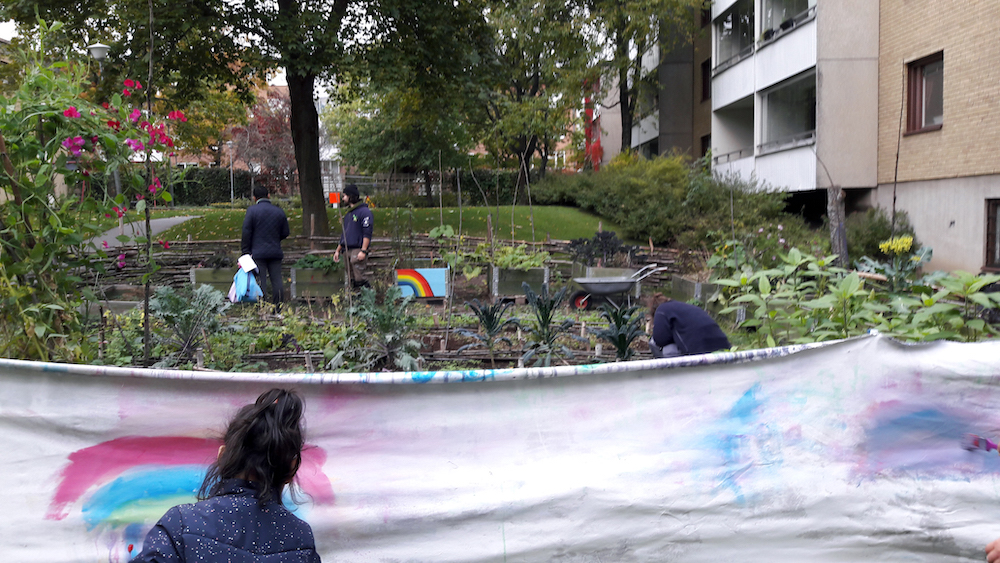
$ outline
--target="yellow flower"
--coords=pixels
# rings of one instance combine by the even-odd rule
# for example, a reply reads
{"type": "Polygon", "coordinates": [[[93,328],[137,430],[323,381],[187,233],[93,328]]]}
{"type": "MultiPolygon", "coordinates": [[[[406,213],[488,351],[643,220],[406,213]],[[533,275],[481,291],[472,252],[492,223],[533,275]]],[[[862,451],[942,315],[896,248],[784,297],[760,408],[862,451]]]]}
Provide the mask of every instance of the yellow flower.
{"type": "Polygon", "coordinates": [[[894,237],[879,244],[879,248],[883,253],[899,255],[906,253],[911,249],[913,241],[913,236],[904,235],[899,237],[894,237]]]}

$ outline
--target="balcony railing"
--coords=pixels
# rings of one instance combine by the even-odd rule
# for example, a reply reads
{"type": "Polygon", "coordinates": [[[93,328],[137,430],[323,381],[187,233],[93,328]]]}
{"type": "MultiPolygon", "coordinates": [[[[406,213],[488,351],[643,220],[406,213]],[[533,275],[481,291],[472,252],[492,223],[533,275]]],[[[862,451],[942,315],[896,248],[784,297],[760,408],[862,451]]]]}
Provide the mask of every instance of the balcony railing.
{"type": "Polygon", "coordinates": [[[713,165],[719,165],[724,164],[747,157],[753,156],[754,152],[752,147],[748,147],[715,156],[713,156],[713,165]]]}
{"type": "Polygon", "coordinates": [[[784,150],[815,144],[816,131],[812,130],[801,133],[772,140],[757,146],[757,153],[759,156],[784,150]]]}
{"type": "Polygon", "coordinates": [[[803,24],[815,18],[816,14],[816,5],[794,17],[785,20],[776,28],[764,30],[757,44],[758,49],[768,45],[787,33],[799,27],[803,24]]]}
{"type": "Polygon", "coordinates": [[[735,65],[753,54],[755,49],[753,43],[751,43],[743,48],[735,55],[721,62],[713,69],[712,76],[714,77],[725,70],[735,65]]]}

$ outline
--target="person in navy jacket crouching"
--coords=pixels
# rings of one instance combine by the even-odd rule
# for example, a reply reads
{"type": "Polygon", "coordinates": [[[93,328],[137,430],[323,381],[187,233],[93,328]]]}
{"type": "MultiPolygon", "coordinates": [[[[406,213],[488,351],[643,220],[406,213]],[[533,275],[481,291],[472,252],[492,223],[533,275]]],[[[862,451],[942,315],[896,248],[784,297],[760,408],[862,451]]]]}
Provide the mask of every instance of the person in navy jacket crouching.
{"type": "Polygon", "coordinates": [[[648,345],[655,358],[665,358],[683,355],[694,355],[729,349],[731,345],[726,335],[707,312],[696,306],[672,300],[658,293],[650,302],[650,313],[653,319],[653,331],[648,345]]]}

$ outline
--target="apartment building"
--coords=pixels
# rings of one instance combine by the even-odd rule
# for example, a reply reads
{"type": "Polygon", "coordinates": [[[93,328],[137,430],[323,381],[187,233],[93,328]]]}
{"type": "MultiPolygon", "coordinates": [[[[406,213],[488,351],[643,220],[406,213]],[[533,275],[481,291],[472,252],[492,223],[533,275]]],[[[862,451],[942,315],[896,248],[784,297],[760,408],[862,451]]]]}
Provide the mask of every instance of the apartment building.
{"type": "Polygon", "coordinates": [[[1000,154],[1000,33],[1000,2],[993,0],[973,0],[966,2],[947,2],[939,0],[880,0],[880,32],[878,134],[878,177],[877,204],[886,210],[905,209],[920,241],[934,249],[932,269],[978,271],[982,269],[1000,271],[1000,154]]]}
{"type": "Polygon", "coordinates": [[[870,0],[825,0],[818,5],[816,0],[719,0],[712,5],[714,55],[711,80],[712,92],[712,138],[713,168],[717,173],[753,177],[777,189],[816,195],[813,199],[825,203],[825,187],[840,186],[856,200],[866,198],[876,186],[876,145],[878,117],[878,2],[870,0]]]}

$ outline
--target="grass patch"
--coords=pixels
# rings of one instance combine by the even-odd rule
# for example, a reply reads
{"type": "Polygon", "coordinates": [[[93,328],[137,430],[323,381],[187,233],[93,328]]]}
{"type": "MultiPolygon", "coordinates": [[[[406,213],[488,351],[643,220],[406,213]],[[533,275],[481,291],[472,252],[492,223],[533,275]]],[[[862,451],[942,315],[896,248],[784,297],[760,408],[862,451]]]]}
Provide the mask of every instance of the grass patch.
{"type": "MultiPolygon", "coordinates": [[[[198,215],[202,217],[187,221],[157,236],[166,240],[183,241],[190,235],[193,240],[240,239],[245,210],[199,207],[159,209],[153,211],[153,218],[189,215],[198,215]]],[[[544,240],[547,234],[553,239],[591,238],[597,231],[601,218],[575,208],[554,206],[534,206],[535,240],[544,240]]],[[[374,210],[377,237],[391,236],[393,220],[397,222],[400,229],[412,228],[414,233],[426,233],[440,224],[443,211],[444,222],[458,229],[459,213],[457,208],[438,208],[396,209],[379,208],[374,210]]],[[[532,233],[529,207],[518,206],[514,208],[513,222],[510,207],[500,207],[500,217],[493,216],[494,230],[499,238],[511,238],[511,230],[516,240],[532,240],[532,233]]],[[[469,236],[485,237],[487,232],[487,214],[496,213],[496,209],[476,207],[462,210],[462,233],[469,236]]],[[[302,228],[301,210],[292,210],[288,215],[292,236],[299,234],[302,228]]],[[[340,232],[338,210],[328,208],[328,217],[333,235],[340,232]]],[[[606,231],[620,232],[620,227],[605,220],[602,227],[606,231]]]]}

